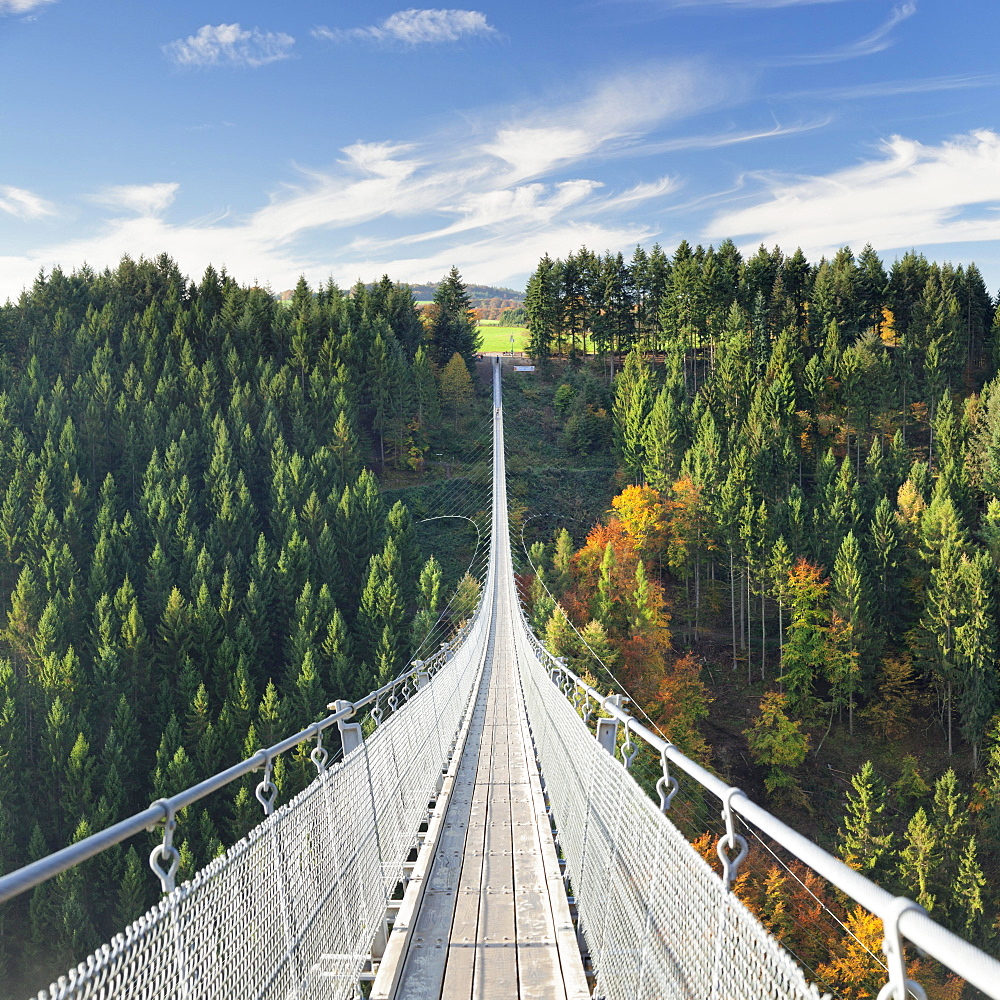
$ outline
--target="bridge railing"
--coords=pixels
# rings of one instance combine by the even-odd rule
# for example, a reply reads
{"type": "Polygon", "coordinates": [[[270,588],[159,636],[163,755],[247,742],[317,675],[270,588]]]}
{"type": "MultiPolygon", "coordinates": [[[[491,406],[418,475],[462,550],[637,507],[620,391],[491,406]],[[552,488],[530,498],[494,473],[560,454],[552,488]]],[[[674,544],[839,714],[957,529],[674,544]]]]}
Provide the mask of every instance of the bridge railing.
{"type": "Polygon", "coordinates": [[[487,621],[482,602],[457,636],[396,679],[354,703],[337,702],[333,714],[232,767],[113,826],[0,879],[0,904],[133,836],[163,824],[163,840],[149,858],[165,894],[159,904],[39,995],[40,1000],[75,997],[136,998],[296,997],[355,998],[360,975],[385,929],[387,903],[405,874],[404,866],[438,785],[482,669],[487,621]],[[263,822],[183,885],[174,886],[179,856],[172,839],[180,811],[261,767],[265,775],[255,791],[265,814],[263,822]],[[271,770],[278,756],[309,740],[316,743],[310,756],[318,774],[307,788],[279,808],[271,770]],[[333,762],[322,738],[336,725],[344,757],[333,762]]]}
{"type": "Polygon", "coordinates": [[[709,980],[693,992],[703,996],[814,996],[797,967],[791,979],[785,959],[773,952],[777,944],[729,891],[747,851],[741,818],[883,921],[886,981],[878,1000],[924,998],[924,989],[907,977],[904,938],[992,998],[1000,998],[1000,962],[938,924],[914,900],[892,895],[782,822],[735,787],[726,784],[624,710],[618,698],[602,694],[547,651],[525,624],[524,637],[535,665],[524,681],[531,722],[583,926],[599,974],[598,995],[657,998],[683,974],[685,948],[715,948],[709,980]],[[721,881],[666,818],[681,772],[718,800],[726,829],[716,848],[724,871],[721,881]],[[632,780],[622,780],[634,757],[639,740],[660,759],[659,808],[632,780]],[[740,961],[751,938],[756,939],[755,962],[740,961]],[[607,871],[612,872],[613,900],[608,900],[607,871]],[[596,734],[584,723],[596,719],[596,734]],[[718,890],[705,889],[709,878],[718,890]],[[707,924],[715,913],[715,931],[707,924]]]}

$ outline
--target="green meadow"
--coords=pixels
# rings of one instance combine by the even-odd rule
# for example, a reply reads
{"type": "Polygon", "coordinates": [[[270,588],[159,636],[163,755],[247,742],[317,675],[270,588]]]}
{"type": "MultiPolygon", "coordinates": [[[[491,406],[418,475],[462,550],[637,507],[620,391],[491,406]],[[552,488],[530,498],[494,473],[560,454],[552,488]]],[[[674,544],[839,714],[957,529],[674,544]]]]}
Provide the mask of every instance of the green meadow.
{"type": "Polygon", "coordinates": [[[478,332],[482,339],[482,345],[481,350],[488,353],[508,351],[511,349],[510,338],[514,336],[514,351],[525,351],[528,343],[528,330],[524,327],[511,327],[479,323],[478,332]]]}

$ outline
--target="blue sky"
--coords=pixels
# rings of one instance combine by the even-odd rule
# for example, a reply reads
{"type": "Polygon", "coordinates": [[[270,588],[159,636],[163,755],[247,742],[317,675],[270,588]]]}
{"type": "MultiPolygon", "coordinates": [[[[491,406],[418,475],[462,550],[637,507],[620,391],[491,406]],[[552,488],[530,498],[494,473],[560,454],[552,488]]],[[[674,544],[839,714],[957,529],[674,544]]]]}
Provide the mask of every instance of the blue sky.
{"type": "Polygon", "coordinates": [[[42,268],[114,265],[122,255],[169,253],[195,277],[211,261],[241,280],[287,289],[301,272],[310,279],[435,281],[454,263],[467,281],[521,287],[543,253],[562,257],[584,245],[599,252],[660,244],[670,253],[680,239],[717,244],[728,235],[750,253],[762,242],[817,259],[847,243],[857,252],[870,241],[888,263],[911,246],[935,259],[978,263],[994,293],[1000,288],[1000,4],[995,0],[547,0],[493,2],[468,8],[409,8],[378,2],[144,2],[140,0],[0,0],[0,300],[15,296],[42,268]]]}

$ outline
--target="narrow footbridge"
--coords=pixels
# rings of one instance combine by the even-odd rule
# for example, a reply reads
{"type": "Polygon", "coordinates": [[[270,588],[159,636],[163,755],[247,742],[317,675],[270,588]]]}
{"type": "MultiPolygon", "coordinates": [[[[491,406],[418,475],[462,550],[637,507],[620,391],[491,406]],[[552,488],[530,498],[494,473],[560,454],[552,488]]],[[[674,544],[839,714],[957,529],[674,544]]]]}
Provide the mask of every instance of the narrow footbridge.
{"type": "Polygon", "coordinates": [[[397,680],[356,703],[336,702],[329,717],[233,767],[61,852],[0,878],[0,903],[142,831],[160,826],[164,836],[149,858],[163,890],[162,902],[46,990],[38,998],[297,1000],[528,998],[551,1000],[759,1000],[763,998],[820,998],[806,973],[730,891],[751,835],[783,848],[883,920],[885,983],[878,1000],[926,999],[922,987],[907,978],[903,940],[911,942],[993,998],[1000,998],[1000,963],[936,924],[916,903],[889,894],[847,867],[692,761],[547,653],[525,623],[516,593],[508,529],[500,368],[494,367],[494,480],[490,563],[479,607],[457,636],[426,661],[417,661],[397,680]],[[182,885],[174,886],[179,854],[173,843],[177,812],[250,772],[263,769],[257,795],[266,815],[250,834],[182,885]],[[679,777],[720,810],[725,829],[717,846],[723,876],[717,875],[668,819],[679,777]],[[272,769],[277,756],[311,740],[316,779],[298,796],[278,807],[272,769]],[[628,769],[641,743],[659,759],[658,803],[637,784],[628,769]],[[343,749],[334,763],[323,737],[343,749]]]}

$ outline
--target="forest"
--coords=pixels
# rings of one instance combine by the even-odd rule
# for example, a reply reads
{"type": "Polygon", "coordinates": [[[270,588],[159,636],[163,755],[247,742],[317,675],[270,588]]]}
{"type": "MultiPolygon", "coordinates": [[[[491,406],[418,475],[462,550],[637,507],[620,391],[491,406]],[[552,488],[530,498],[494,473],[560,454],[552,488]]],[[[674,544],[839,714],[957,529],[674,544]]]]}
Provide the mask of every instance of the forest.
{"type": "MultiPolygon", "coordinates": [[[[619,491],[602,520],[583,532],[563,524],[552,534],[533,533],[524,585],[535,623],[553,651],[602,678],[596,654],[670,739],[726,775],[887,889],[913,897],[943,924],[995,953],[999,923],[993,886],[1000,875],[1000,679],[997,668],[998,569],[1000,561],[1000,319],[976,265],[955,268],[908,252],[887,270],[869,245],[856,257],[848,247],[813,267],[801,255],[763,248],[745,260],[728,240],[715,250],[681,243],[673,255],[638,249],[630,262],[584,249],[563,261],[543,257],[528,284],[526,304],[533,356],[553,382],[549,405],[564,416],[563,442],[577,453],[610,446],[619,462],[619,491]]],[[[797,875],[758,857],[742,896],[836,996],[869,996],[877,981],[871,961],[802,937],[818,898],[864,939],[866,916],[818,889],[799,892],[797,875]]],[[[962,996],[961,984],[925,969],[935,996],[962,996]]]]}
{"type": "MultiPolygon", "coordinates": [[[[504,375],[511,516],[523,600],[548,647],[605,688],[620,684],[673,742],[890,890],[908,894],[962,935],[995,952],[1000,915],[986,887],[1000,878],[1000,706],[996,628],[1000,533],[1000,323],[976,265],[955,268],[908,253],[887,269],[871,247],[814,264],[777,248],[744,258],[729,240],[718,247],[598,255],[584,248],[564,260],[543,257],[528,283],[524,306],[537,372],[504,375]]],[[[434,516],[481,513],[488,504],[489,393],[478,366],[473,304],[455,268],[421,310],[406,284],[297,286],[287,302],[211,268],[195,282],[166,257],[42,276],[0,315],[0,871],[13,870],[175,792],[322,716],[331,699],[359,697],[446,635],[476,601],[474,542],[434,516]]],[[[157,889],[144,860],[153,841],[113,849],[0,909],[0,978],[18,997],[48,982],[155,903],[157,889]]],[[[736,890],[832,995],[860,999],[878,982],[879,928],[812,876],[754,851],[736,890]],[[817,932],[821,912],[854,934],[817,932]]],[[[183,878],[242,836],[260,817],[250,777],[180,817],[183,878]]],[[[693,799],[676,813],[689,838],[712,859],[705,809],[693,799]]],[[[293,755],[275,768],[283,800],[309,780],[308,756],[293,755]]],[[[916,962],[930,997],[963,997],[961,983],[916,962]]]]}
{"type": "MultiPolygon", "coordinates": [[[[289,304],[209,268],[199,283],[188,281],[166,255],[153,260],[124,259],[115,271],[48,274],[0,312],[0,871],[6,872],[87,836],[256,752],[324,715],[333,698],[358,698],[391,677],[424,647],[432,648],[477,600],[464,543],[434,548],[399,495],[399,486],[455,483],[465,457],[488,448],[488,425],[468,413],[476,342],[469,301],[456,270],[441,283],[422,322],[409,288],[387,280],[348,291],[299,283],[289,304]]],[[[148,909],[158,899],[144,841],[112,849],[5,906],[0,914],[0,995],[23,996],[46,985],[148,909]]],[[[177,826],[182,875],[190,875],[261,819],[251,777],[184,814],[177,826]]],[[[275,780],[285,798],[309,781],[308,754],[277,762],[275,780]]]]}

